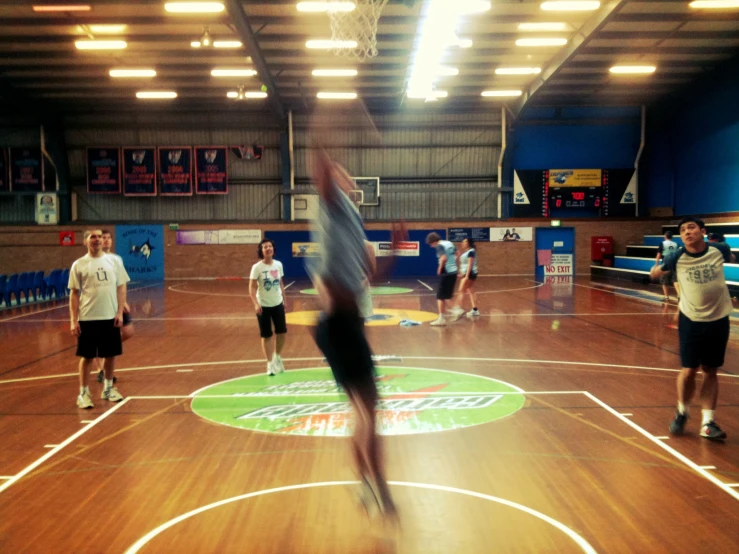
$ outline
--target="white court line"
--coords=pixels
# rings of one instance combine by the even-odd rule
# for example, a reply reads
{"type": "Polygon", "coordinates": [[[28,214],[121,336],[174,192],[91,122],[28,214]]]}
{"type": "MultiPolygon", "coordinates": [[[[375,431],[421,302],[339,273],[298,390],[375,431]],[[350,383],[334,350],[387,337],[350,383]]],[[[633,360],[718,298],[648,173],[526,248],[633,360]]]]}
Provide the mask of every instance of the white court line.
{"type": "Polygon", "coordinates": [[[608,313],[604,312],[592,313],[572,313],[555,312],[551,313],[547,313],[525,314],[521,313],[511,314],[502,313],[480,314],[481,317],[488,317],[492,318],[497,317],[551,317],[574,316],[604,316],[608,317],[613,316],[668,316],[673,317],[674,313],[652,312],[640,312],[618,313],[608,313]]]}
{"type": "Polygon", "coordinates": [[[192,369],[177,369],[176,372],[180,372],[184,373],[189,372],[194,372],[194,370],[192,369]]]}
{"type": "MultiPolygon", "coordinates": [[[[183,521],[212,509],[235,502],[259,496],[281,492],[321,487],[358,485],[359,481],[334,481],[331,482],[307,483],[280,487],[253,492],[225,499],[194,509],[168,521],[149,532],[128,549],[124,554],[136,554],[148,543],[163,532],[183,521]]],[[[389,481],[388,485],[440,491],[454,493],[486,500],[507,506],[531,515],[551,525],[565,534],[587,554],[597,554],[596,550],[580,535],[560,522],[542,513],[521,504],[508,500],[464,489],[440,485],[399,481],[389,481]]]]}
{"type": "Polygon", "coordinates": [[[56,444],[48,444],[43,446],[45,447],[43,448],[56,448],[60,445],[56,444]]]}
{"type": "Polygon", "coordinates": [[[631,413],[621,413],[620,415],[624,416],[625,417],[633,417],[633,414],[631,413]]]}
{"type": "Polygon", "coordinates": [[[660,440],[668,440],[671,438],[668,436],[654,436],[655,439],[660,440]]]}
{"type": "Polygon", "coordinates": [[[662,442],[666,437],[657,437],[651,434],[637,424],[620,414],[614,409],[590,393],[586,391],[583,394],[641,434],[655,444],[716,485],[726,492],[735,499],[739,501],[739,492],[735,491],[715,476],[673,448],[662,442]]]}
{"type": "Polygon", "coordinates": [[[39,458],[0,486],[0,494],[13,484],[39,466],[75,440],[119,409],[129,401],[128,397],[123,400],[102,414],[91,423],[82,428],[57,446],[39,458]]]}
{"type": "Polygon", "coordinates": [[[13,476],[0,476],[0,480],[8,480],[13,478],[13,476]]]}
{"type": "Polygon", "coordinates": [[[293,283],[294,285],[296,281],[294,281],[290,283],[284,287],[286,291],[291,285],[292,287],[293,283]]]}
{"type": "Polygon", "coordinates": [[[734,488],[735,487],[739,487],[739,483],[730,483],[732,484],[727,484],[726,486],[734,488]]]}
{"type": "Polygon", "coordinates": [[[716,468],[716,466],[699,466],[703,469],[708,470],[715,470],[716,468]]]}
{"type": "MultiPolygon", "coordinates": [[[[190,398],[195,399],[225,399],[232,400],[242,398],[252,399],[271,398],[289,398],[339,396],[346,396],[341,390],[321,393],[300,393],[294,394],[284,393],[280,394],[264,393],[237,393],[226,395],[206,395],[193,393],[189,395],[129,396],[129,398],[137,400],[158,400],[190,398]]],[[[455,398],[459,397],[468,398],[487,397],[493,395],[560,395],[581,394],[585,391],[504,391],[472,392],[454,392],[446,393],[438,392],[405,392],[383,393],[379,395],[380,399],[396,396],[418,396],[422,397],[433,396],[448,398],[455,398]]],[[[223,383],[216,383],[205,388],[218,385],[223,383]]],[[[245,376],[238,379],[249,377],[245,376]]]]}
{"type": "Polygon", "coordinates": [[[429,290],[433,291],[433,288],[429,286],[429,285],[424,282],[420,280],[417,280],[417,281],[429,290]]]}

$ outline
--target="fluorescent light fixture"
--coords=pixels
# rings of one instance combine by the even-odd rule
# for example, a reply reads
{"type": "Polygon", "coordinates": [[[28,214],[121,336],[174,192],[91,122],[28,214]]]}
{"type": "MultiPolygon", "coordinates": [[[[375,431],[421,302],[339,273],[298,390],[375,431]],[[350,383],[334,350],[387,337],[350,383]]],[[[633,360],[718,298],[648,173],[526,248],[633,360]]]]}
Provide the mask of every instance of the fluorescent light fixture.
{"type": "MultiPolygon", "coordinates": [[[[243,98],[252,99],[262,99],[268,96],[267,92],[257,91],[243,91],[243,98]]],[[[235,91],[230,91],[226,94],[228,98],[236,99],[239,98],[239,92],[235,91]]]]}
{"type": "Polygon", "coordinates": [[[432,91],[408,91],[406,96],[410,99],[423,99],[427,101],[434,101],[440,98],[448,98],[448,92],[440,90],[434,90],[432,91]]]}
{"type": "Polygon", "coordinates": [[[481,92],[481,96],[486,97],[517,97],[522,95],[522,90],[489,90],[481,92]]]}
{"type": "Polygon", "coordinates": [[[461,48],[468,48],[472,47],[473,43],[472,39],[460,38],[458,42],[457,46],[461,48]]]}
{"type": "Polygon", "coordinates": [[[650,74],[656,72],[656,67],[648,65],[618,65],[610,68],[609,72],[616,74],[650,74]]]}
{"type": "Polygon", "coordinates": [[[357,98],[357,92],[317,92],[317,98],[322,99],[348,100],[357,98]]]}
{"type": "Polygon", "coordinates": [[[597,10],[600,6],[600,1],[572,0],[567,0],[565,1],[547,1],[542,3],[540,7],[545,11],[592,11],[597,10]]]}
{"type": "Polygon", "coordinates": [[[172,99],[177,98],[177,93],[172,91],[141,91],[136,93],[136,97],[140,99],[172,99]]]}
{"type": "Polygon", "coordinates": [[[533,75],[541,73],[541,68],[535,67],[511,67],[509,68],[497,68],[494,72],[498,75],[533,75]]]}
{"type": "Polygon", "coordinates": [[[567,24],[562,22],[544,22],[540,23],[521,23],[517,26],[519,31],[562,31],[567,28],[567,24]]]}
{"type": "Polygon", "coordinates": [[[357,75],[358,71],[355,69],[315,69],[311,72],[313,76],[322,77],[352,77],[357,75]]]}
{"type": "Polygon", "coordinates": [[[695,0],[689,4],[690,7],[696,9],[726,9],[739,8],[739,0],[695,0]]]}
{"type": "Polygon", "coordinates": [[[219,2],[171,2],[165,4],[165,10],[170,13],[183,13],[187,14],[200,13],[219,13],[224,11],[225,7],[223,3],[219,2]]]}
{"type": "Polygon", "coordinates": [[[523,38],[516,40],[516,45],[519,46],[539,47],[554,46],[563,46],[569,41],[565,38],[523,38]]]}
{"type": "Polygon", "coordinates": [[[304,1],[297,4],[297,10],[303,12],[317,13],[324,12],[352,12],[356,7],[355,3],[351,1],[304,1]]]}
{"type": "Polygon", "coordinates": [[[33,5],[33,12],[68,12],[91,11],[92,7],[90,5],[33,5]]]}
{"type": "Polygon", "coordinates": [[[234,40],[225,40],[219,41],[217,40],[212,43],[215,48],[239,48],[243,46],[242,42],[234,40]]]}
{"type": "Polygon", "coordinates": [[[322,49],[345,48],[357,48],[357,42],[349,40],[350,41],[338,41],[327,39],[321,39],[319,40],[308,40],[306,43],[306,48],[313,49],[322,49]]]}
{"type": "Polygon", "coordinates": [[[440,76],[456,76],[459,74],[459,70],[456,68],[445,66],[439,66],[436,71],[436,74],[440,76]]]}
{"type": "Polygon", "coordinates": [[[127,43],[122,40],[79,40],[75,42],[76,48],[80,50],[107,50],[124,49],[127,47],[127,43]]]}
{"type": "Polygon", "coordinates": [[[92,24],[87,26],[93,34],[118,34],[122,33],[126,30],[127,26],[126,24],[92,24]]]}
{"type": "Polygon", "coordinates": [[[210,74],[215,77],[250,77],[255,75],[258,73],[252,69],[213,69],[210,74]]]}
{"type": "Polygon", "coordinates": [[[191,47],[196,48],[200,48],[201,46],[201,45],[200,41],[193,41],[190,43],[191,47]]]}
{"type": "Polygon", "coordinates": [[[119,77],[123,78],[130,77],[156,77],[156,71],[152,69],[111,69],[109,73],[111,77],[119,77]]]}

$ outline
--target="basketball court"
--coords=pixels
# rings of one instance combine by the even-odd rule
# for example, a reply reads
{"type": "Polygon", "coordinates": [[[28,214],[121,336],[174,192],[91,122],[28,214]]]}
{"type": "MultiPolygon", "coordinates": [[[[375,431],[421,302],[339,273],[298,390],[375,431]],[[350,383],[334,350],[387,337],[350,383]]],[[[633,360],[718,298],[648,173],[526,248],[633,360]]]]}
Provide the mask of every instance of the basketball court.
{"type": "MultiPolygon", "coordinates": [[[[7,552],[491,552],[730,552],[739,548],[736,534],[739,494],[739,453],[734,432],[723,445],[699,439],[695,420],[684,437],[667,437],[667,426],[674,412],[674,383],[679,362],[676,331],[667,327],[674,314],[660,303],[613,292],[581,277],[568,284],[537,283],[521,277],[481,277],[478,281],[481,317],[438,328],[369,322],[368,334],[378,360],[379,414],[392,490],[401,509],[401,529],[391,530],[359,507],[346,437],[352,427],[346,399],[337,389],[301,315],[318,309],[308,282],[289,282],[287,312],[296,319],[289,327],[285,373],[267,377],[244,281],[192,281],[142,287],[129,293],[138,335],[125,344],[117,373],[124,402],[106,406],[93,384],[94,410],[72,411],[77,380],[73,337],[67,333],[66,304],[3,313],[0,330],[8,368],[0,378],[0,433],[6,440],[0,456],[0,534],[7,552]]],[[[435,298],[423,279],[384,283],[394,294],[373,296],[375,307],[395,317],[435,312],[435,298]]],[[[725,373],[720,374],[719,420],[731,431],[739,422],[739,382],[736,341],[732,332],[725,373]]]]}

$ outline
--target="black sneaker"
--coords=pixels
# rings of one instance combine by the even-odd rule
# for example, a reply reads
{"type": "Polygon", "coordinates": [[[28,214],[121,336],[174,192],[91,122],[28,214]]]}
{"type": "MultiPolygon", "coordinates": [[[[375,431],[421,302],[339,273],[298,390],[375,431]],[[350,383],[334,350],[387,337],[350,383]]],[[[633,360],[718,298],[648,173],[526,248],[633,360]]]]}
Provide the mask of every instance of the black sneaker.
{"type": "Polygon", "coordinates": [[[700,436],[712,440],[720,441],[727,438],[727,434],[713,421],[710,421],[709,423],[702,425],[700,432],[700,436]]]}
{"type": "Polygon", "coordinates": [[[669,429],[670,433],[674,435],[679,435],[683,434],[684,428],[688,418],[688,414],[682,414],[676,411],[676,415],[674,419],[670,424],[669,429]]]}

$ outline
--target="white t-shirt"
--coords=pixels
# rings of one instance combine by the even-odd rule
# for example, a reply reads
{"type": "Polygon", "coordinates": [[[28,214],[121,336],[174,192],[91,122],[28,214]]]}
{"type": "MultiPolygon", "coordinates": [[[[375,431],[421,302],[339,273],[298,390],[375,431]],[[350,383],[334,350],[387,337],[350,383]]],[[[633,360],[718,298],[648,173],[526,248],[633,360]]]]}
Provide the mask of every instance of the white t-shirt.
{"type": "Polygon", "coordinates": [[[284,272],[282,263],[273,259],[272,264],[268,265],[262,260],[253,265],[250,274],[250,279],[257,281],[258,286],[256,296],[261,307],[272,307],[280,305],[283,301],[282,291],[280,285],[280,279],[284,276],[284,272]]]}
{"type": "Polygon", "coordinates": [[[128,283],[130,279],[118,256],[107,254],[95,258],[88,254],[75,261],[70,271],[68,288],[80,291],[79,321],[113,320],[118,310],[117,287],[128,283]]]}

